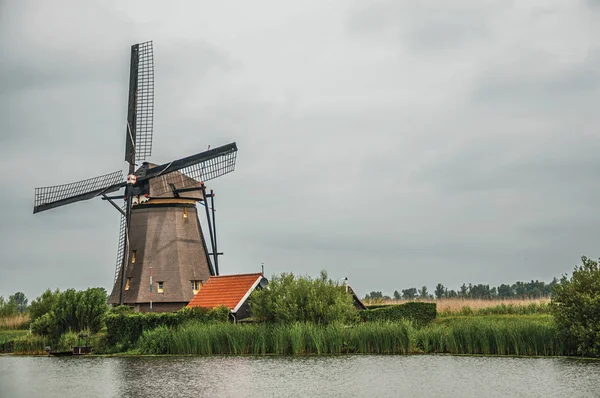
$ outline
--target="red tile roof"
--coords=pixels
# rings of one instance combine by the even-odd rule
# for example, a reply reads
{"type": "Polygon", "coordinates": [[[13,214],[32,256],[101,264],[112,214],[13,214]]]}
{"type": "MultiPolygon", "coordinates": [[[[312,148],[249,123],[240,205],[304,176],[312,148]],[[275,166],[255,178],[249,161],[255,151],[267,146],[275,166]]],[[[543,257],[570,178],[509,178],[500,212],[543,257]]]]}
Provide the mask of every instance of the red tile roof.
{"type": "Polygon", "coordinates": [[[208,281],[204,284],[187,306],[190,307],[199,307],[214,308],[223,305],[233,310],[242,300],[251,289],[256,286],[262,277],[262,273],[255,273],[251,274],[246,274],[211,276],[208,281]]]}

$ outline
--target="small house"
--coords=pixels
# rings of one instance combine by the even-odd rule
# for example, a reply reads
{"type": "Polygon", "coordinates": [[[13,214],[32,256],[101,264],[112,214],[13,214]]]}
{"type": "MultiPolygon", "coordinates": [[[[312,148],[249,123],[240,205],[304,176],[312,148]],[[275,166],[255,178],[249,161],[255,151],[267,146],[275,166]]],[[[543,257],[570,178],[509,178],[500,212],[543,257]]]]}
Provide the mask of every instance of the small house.
{"type": "Polygon", "coordinates": [[[210,276],[208,280],[187,305],[189,307],[194,307],[215,308],[220,306],[224,306],[230,309],[234,321],[238,321],[250,316],[250,310],[248,300],[251,294],[254,290],[266,287],[269,281],[261,273],[254,273],[250,274],[242,274],[230,275],[210,276]]]}

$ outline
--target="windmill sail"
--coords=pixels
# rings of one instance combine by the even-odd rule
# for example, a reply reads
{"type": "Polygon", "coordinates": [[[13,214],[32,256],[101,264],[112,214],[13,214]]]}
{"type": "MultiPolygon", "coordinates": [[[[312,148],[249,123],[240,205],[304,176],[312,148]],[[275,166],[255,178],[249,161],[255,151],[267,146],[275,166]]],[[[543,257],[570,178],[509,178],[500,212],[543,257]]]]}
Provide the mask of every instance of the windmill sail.
{"type": "Polygon", "coordinates": [[[115,172],[100,176],[72,183],[54,186],[40,187],[35,189],[34,214],[46,210],[76,202],[91,199],[100,195],[116,191],[126,185],[122,171],[115,171],[115,172]]]}
{"type": "Polygon", "coordinates": [[[146,175],[137,179],[140,180],[155,178],[160,178],[163,182],[157,189],[154,194],[160,195],[171,190],[170,183],[176,183],[177,188],[183,188],[196,184],[200,181],[204,182],[218,177],[234,171],[235,167],[237,152],[237,147],[236,142],[226,145],[171,162],[170,163],[148,169],[146,175]],[[177,175],[176,170],[191,178],[182,179],[177,175]]]}
{"type": "MultiPolygon", "coordinates": [[[[122,266],[125,247],[126,231],[126,219],[124,215],[121,215],[120,222],[118,244],[114,281],[115,284],[119,277],[122,266]]],[[[126,203],[121,207],[124,212],[126,208],[126,203]]]]}
{"type": "Polygon", "coordinates": [[[130,81],[129,88],[128,110],[126,134],[126,142],[125,161],[129,162],[145,160],[152,153],[153,124],[154,102],[154,79],[153,46],[151,41],[133,45],[131,49],[130,81]]]}

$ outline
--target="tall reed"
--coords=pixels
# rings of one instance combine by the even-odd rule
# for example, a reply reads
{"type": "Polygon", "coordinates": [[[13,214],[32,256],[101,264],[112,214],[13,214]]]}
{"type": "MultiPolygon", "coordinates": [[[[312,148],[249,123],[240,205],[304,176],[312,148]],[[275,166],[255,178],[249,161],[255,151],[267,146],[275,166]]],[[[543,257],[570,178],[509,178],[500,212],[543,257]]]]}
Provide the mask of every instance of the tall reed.
{"type": "Polygon", "coordinates": [[[523,355],[546,356],[569,355],[565,342],[555,325],[551,322],[528,319],[521,319],[515,317],[502,319],[470,318],[465,318],[450,324],[434,324],[417,331],[415,340],[416,348],[427,353],[478,354],[505,355],[523,355]]]}
{"type": "Polygon", "coordinates": [[[216,324],[189,323],[173,330],[163,327],[143,333],[138,344],[141,352],[151,354],[185,354],[206,355],[219,354],[250,355],[365,354],[450,353],[455,354],[522,355],[569,355],[564,341],[553,323],[543,320],[498,317],[489,319],[483,318],[464,318],[451,323],[437,323],[418,329],[408,321],[400,322],[365,323],[349,326],[339,324],[321,325],[302,323],[272,325],[264,324],[239,325],[224,323],[216,324]]]}
{"type": "Polygon", "coordinates": [[[0,317],[0,330],[14,330],[27,329],[29,326],[30,318],[29,314],[25,313],[26,314],[18,314],[4,317],[0,317]]]}
{"type": "Polygon", "coordinates": [[[280,324],[276,325],[260,324],[256,325],[212,324],[190,323],[173,330],[164,328],[146,332],[141,336],[138,345],[142,353],[155,354],[159,353],[208,355],[215,354],[241,354],[264,355],[268,354],[291,355],[360,353],[375,353],[398,354],[411,352],[411,335],[414,327],[408,322],[369,323],[350,326],[334,323],[325,326],[307,323],[280,324]]]}

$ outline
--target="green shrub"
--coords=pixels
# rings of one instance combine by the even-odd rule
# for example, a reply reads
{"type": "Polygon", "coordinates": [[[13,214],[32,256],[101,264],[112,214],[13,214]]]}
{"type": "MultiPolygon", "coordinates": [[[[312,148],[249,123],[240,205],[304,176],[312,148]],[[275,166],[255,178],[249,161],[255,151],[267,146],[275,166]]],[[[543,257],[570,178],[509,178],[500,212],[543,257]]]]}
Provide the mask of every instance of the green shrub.
{"type": "Polygon", "coordinates": [[[307,276],[296,276],[292,273],[284,273],[278,276],[273,276],[267,288],[255,290],[250,296],[250,307],[253,318],[274,323],[310,322],[320,324],[326,324],[336,322],[349,323],[357,321],[357,311],[353,304],[353,297],[347,293],[344,287],[328,278],[326,272],[322,270],[320,278],[314,279],[307,276]]]}
{"type": "Polygon", "coordinates": [[[104,318],[108,308],[106,302],[107,298],[106,291],[102,288],[89,288],[84,291],[77,291],[73,289],[69,289],[63,292],[57,290],[54,294],[48,290],[42,296],[37,304],[32,303],[37,318],[31,325],[32,330],[37,334],[51,337],[56,339],[62,334],[69,331],[78,332],[84,330],[88,330],[93,333],[98,331],[104,326],[104,318]]]}
{"type": "Polygon", "coordinates": [[[31,331],[37,335],[48,336],[59,336],[58,326],[55,318],[52,313],[45,313],[35,321],[31,325],[31,331]]]}
{"type": "Polygon", "coordinates": [[[224,307],[220,307],[212,309],[186,307],[179,311],[172,313],[122,313],[118,314],[110,313],[106,316],[107,340],[110,345],[123,344],[128,347],[135,344],[144,331],[149,331],[161,326],[169,328],[173,328],[191,320],[202,322],[227,322],[230,312],[228,308],[224,307]]]}
{"type": "Polygon", "coordinates": [[[168,354],[169,338],[170,330],[166,326],[162,325],[152,330],[148,330],[143,332],[138,341],[138,346],[141,352],[148,354],[168,354]]]}
{"type": "Polygon", "coordinates": [[[551,302],[551,310],[561,330],[580,355],[595,357],[600,357],[600,268],[597,262],[583,256],[581,266],[576,266],[571,278],[564,278],[559,285],[555,285],[555,294],[551,302]]]}
{"type": "Polygon", "coordinates": [[[73,332],[66,332],[61,335],[56,346],[55,350],[71,350],[75,346],[79,346],[79,337],[77,333],[73,332]]]}
{"type": "Polygon", "coordinates": [[[29,311],[32,322],[41,317],[45,314],[51,311],[58,298],[61,290],[57,289],[53,293],[49,288],[43,294],[32,301],[29,307],[29,311]]]}
{"type": "Polygon", "coordinates": [[[30,334],[16,339],[12,343],[12,352],[16,354],[29,354],[33,355],[38,354],[46,354],[45,347],[49,345],[49,341],[46,337],[34,335],[30,334]]]}
{"type": "Polygon", "coordinates": [[[360,316],[361,320],[370,322],[375,321],[395,321],[404,319],[413,321],[418,325],[424,325],[432,321],[436,316],[436,303],[414,302],[409,302],[398,305],[393,305],[372,309],[365,310],[360,312],[360,316]]]}

